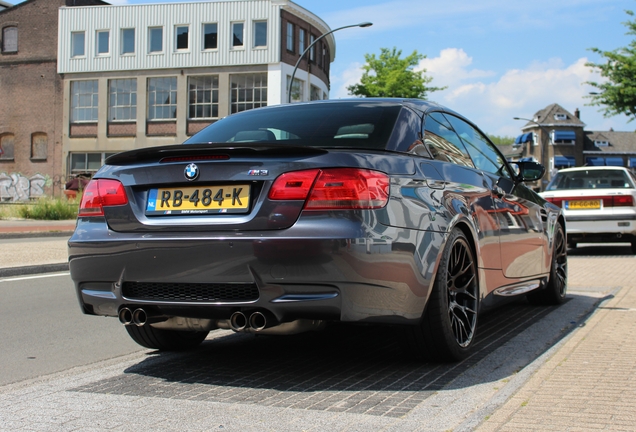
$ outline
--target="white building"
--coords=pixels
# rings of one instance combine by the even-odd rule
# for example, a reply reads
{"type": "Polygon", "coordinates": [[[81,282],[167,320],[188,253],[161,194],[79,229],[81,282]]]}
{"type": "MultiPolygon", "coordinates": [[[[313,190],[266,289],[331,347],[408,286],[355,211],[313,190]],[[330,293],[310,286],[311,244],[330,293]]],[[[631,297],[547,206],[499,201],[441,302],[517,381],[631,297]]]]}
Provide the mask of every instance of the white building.
{"type": "MultiPolygon", "coordinates": [[[[105,157],[116,152],[143,147],[179,143],[216,120],[232,113],[287,101],[288,82],[300,53],[315,40],[332,30],[319,17],[288,0],[228,0],[214,2],[112,6],[62,7],[59,11],[58,72],[63,76],[64,95],[62,152],[67,175],[95,171],[102,165],[105,157]]],[[[335,40],[330,33],[317,43],[303,59],[295,75],[292,101],[326,99],[329,93],[329,67],[335,56],[335,40]]]]}

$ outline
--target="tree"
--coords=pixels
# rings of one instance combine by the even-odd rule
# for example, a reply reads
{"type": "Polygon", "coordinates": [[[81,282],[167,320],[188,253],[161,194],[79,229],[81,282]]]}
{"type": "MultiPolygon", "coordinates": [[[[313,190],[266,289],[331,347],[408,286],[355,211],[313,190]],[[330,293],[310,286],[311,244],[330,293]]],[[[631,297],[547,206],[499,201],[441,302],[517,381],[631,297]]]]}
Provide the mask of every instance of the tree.
{"type": "Polygon", "coordinates": [[[415,50],[412,54],[402,59],[400,57],[403,51],[394,49],[382,48],[379,57],[374,54],[365,54],[366,63],[363,67],[364,72],[359,83],[348,87],[349,94],[357,96],[372,97],[426,98],[427,93],[445,89],[438,87],[430,87],[426,86],[434,79],[425,75],[426,70],[414,71],[413,67],[426,57],[415,50]]]}
{"type": "MultiPolygon", "coordinates": [[[[596,64],[591,62],[585,63],[599,72],[608,81],[600,82],[586,82],[601,91],[588,96],[591,100],[590,106],[603,106],[602,111],[605,117],[621,114],[626,114],[631,122],[636,116],[636,40],[632,40],[627,47],[623,47],[610,51],[604,51],[597,48],[589,49],[607,60],[603,63],[596,64]]],[[[636,21],[628,21],[623,23],[628,29],[627,35],[636,35],[636,21]]],[[[629,10],[625,12],[630,16],[634,16],[634,12],[629,10]]]]}
{"type": "Polygon", "coordinates": [[[515,137],[511,136],[501,136],[489,134],[487,134],[491,141],[496,145],[511,145],[515,142],[515,137]]]}

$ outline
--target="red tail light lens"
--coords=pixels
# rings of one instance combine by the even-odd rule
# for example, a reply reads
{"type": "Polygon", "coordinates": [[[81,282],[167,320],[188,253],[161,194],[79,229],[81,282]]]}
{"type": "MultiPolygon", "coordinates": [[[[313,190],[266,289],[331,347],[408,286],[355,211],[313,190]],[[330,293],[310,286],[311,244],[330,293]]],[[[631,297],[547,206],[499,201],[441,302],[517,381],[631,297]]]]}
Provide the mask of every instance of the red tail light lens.
{"type": "Polygon", "coordinates": [[[273,200],[306,200],[305,209],[312,210],[360,209],[377,209],[385,206],[388,201],[389,193],[389,178],[386,174],[371,170],[347,168],[334,168],[330,169],[298,171],[284,174],[276,178],[268,197],[273,200]]]}
{"type": "Polygon", "coordinates": [[[613,197],[613,206],[616,207],[628,206],[629,207],[634,206],[633,196],[629,195],[619,195],[613,197]]]}
{"type": "Polygon", "coordinates": [[[123,184],[117,180],[103,179],[95,179],[90,181],[84,190],[81,201],[78,216],[104,216],[103,207],[110,206],[124,205],[128,203],[127,196],[123,184]]]}

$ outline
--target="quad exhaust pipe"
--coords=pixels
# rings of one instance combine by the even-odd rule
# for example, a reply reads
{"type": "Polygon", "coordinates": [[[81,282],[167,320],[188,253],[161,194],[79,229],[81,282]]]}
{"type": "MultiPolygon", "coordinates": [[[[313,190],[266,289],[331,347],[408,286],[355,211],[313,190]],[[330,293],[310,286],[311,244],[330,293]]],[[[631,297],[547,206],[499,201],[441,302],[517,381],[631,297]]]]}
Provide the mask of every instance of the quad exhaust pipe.
{"type": "Polygon", "coordinates": [[[326,322],[319,320],[311,320],[301,319],[289,322],[279,323],[270,311],[254,311],[248,315],[240,311],[234,312],[229,319],[203,319],[149,314],[145,309],[139,308],[132,309],[128,307],[122,307],[118,313],[119,321],[124,325],[132,325],[139,326],[150,325],[154,327],[169,330],[208,331],[220,328],[233,330],[234,332],[253,333],[272,335],[287,335],[320,330],[325,327],[326,322]]]}

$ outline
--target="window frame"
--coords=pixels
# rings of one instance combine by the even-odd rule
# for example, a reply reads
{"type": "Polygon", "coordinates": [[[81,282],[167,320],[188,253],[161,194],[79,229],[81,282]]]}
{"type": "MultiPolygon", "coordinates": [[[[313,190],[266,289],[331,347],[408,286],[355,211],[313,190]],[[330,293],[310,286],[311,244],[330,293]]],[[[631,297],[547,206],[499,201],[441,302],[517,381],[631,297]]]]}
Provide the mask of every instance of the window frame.
{"type": "Polygon", "coordinates": [[[133,28],[122,28],[120,32],[121,38],[121,46],[120,55],[134,55],[136,51],[136,30],[133,26],[133,28]],[[132,51],[126,51],[126,32],[132,32],[132,51]]]}
{"type": "Polygon", "coordinates": [[[13,54],[18,53],[19,48],[18,29],[18,25],[9,25],[2,28],[2,54],[13,54]],[[11,47],[7,47],[7,40],[8,38],[10,43],[11,41],[9,32],[14,33],[15,37],[15,49],[11,49],[11,47]]]}
{"type": "Polygon", "coordinates": [[[11,133],[0,133],[0,149],[2,149],[2,152],[0,152],[0,161],[15,161],[15,134],[11,133]]]}
{"type": "MultiPolygon", "coordinates": [[[[108,123],[136,122],[137,118],[137,88],[138,82],[137,78],[124,78],[120,79],[108,79],[108,108],[107,119],[108,123]],[[113,91],[113,85],[117,82],[127,82],[134,85],[129,86],[135,88],[128,91],[113,91]],[[127,118],[113,118],[113,110],[121,112],[125,112],[126,109],[130,110],[131,115],[127,118]],[[120,95],[126,95],[129,99],[129,103],[119,103],[118,100],[120,95]],[[113,104],[113,98],[115,98],[115,103],[113,104]]],[[[115,87],[115,90],[118,90],[122,87],[115,87]]]]}
{"type": "Polygon", "coordinates": [[[148,54],[158,55],[164,53],[164,37],[163,26],[153,26],[148,28],[148,54]],[[161,32],[159,40],[160,44],[160,50],[153,50],[153,42],[156,42],[156,36],[153,36],[157,30],[161,32]]]}
{"type": "Polygon", "coordinates": [[[299,54],[302,54],[306,48],[305,44],[306,40],[306,30],[302,28],[299,28],[298,40],[299,42],[299,54]]]}
{"type": "Polygon", "coordinates": [[[245,21],[233,21],[230,26],[231,30],[230,37],[231,35],[231,50],[241,50],[245,49],[245,21]],[[236,44],[235,38],[236,34],[235,27],[241,26],[241,36],[240,45],[236,44]]]}
{"type": "Polygon", "coordinates": [[[213,74],[215,75],[193,75],[188,77],[188,107],[187,116],[188,120],[196,120],[219,119],[219,75],[213,74]],[[197,87],[193,89],[191,84],[193,80],[200,80],[203,79],[211,79],[209,88],[205,87],[206,81],[203,88],[197,87]],[[196,113],[198,107],[207,107],[210,106],[210,116],[197,116],[196,113]],[[203,94],[202,99],[205,99],[205,94],[209,92],[209,101],[199,101],[199,96],[203,94]],[[195,116],[192,115],[194,108],[195,116]],[[193,102],[193,94],[195,99],[193,102]]]}
{"type": "Polygon", "coordinates": [[[110,156],[115,154],[116,152],[80,152],[69,152],[68,158],[67,175],[74,175],[82,173],[93,173],[97,172],[99,168],[104,165],[106,159],[110,156]],[[89,155],[100,155],[100,167],[96,169],[89,169],[89,155]],[[74,156],[80,156],[84,156],[84,167],[75,169],[72,167],[74,166],[73,161],[74,156]]]}
{"type": "MultiPolygon", "coordinates": [[[[167,76],[163,77],[147,77],[147,106],[146,118],[148,122],[163,121],[176,121],[177,117],[177,110],[178,90],[177,92],[178,81],[176,76],[167,76]],[[165,82],[170,80],[170,84],[168,88],[160,88],[157,90],[151,90],[151,85],[156,82],[165,82]],[[157,117],[158,108],[163,111],[163,110],[167,109],[171,111],[171,116],[167,117],[157,117]],[[159,94],[163,94],[167,93],[169,103],[157,103],[158,100],[167,100],[162,96],[156,96],[159,94]],[[154,108],[154,116],[151,116],[151,112],[154,108]],[[154,103],[151,103],[151,96],[154,100],[154,103]]],[[[154,87],[159,87],[156,83],[154,87]]]]}
{"type": "Polygon", "coordinates": [[[290,22],[287,22],[286,39],[286,50],[291,53],[295,53],[295,27],[294,23],[290,22]]]}
{"type": "Polygon", "coordinates": [[[178,24],[174,26],[174,52],[190,52],[190,26],[187,24],[178,24]],[[185,47],[179,47],[180,41],[178,37],[184,33],[179,33],[181,29],[182,32],[185,28],[186,41],[185,39],[185,47]]]}
{"type": "Polygon", "coordinates": [[[71,32],[71,58],[86,58],[86,34],[84,30],[71,32]],[[81,46],[81,53],[76,53],[77,49],[81,46]],[[81,44],[77,42],[80,42],[76,39],[81,35],[81,44]]]}
{"type": "Polygon", "coordinates": [[[218,37],[219,31],[218,27],[219,27],[217,22],[212,22],[208,23],[202,23],[202,51],[213,51],[218,50],[218,37]],[[206,26],[214,26],[215,30],[214,34],[216,35],[214,39],[214,46],[211,48],[207,48],[206,45],[206,37],[208,33],[206,33],[206,26]]]}
{"type": "Polygon", "coordinates": [[[35,132],[31,134],[30,156],[30,160],[39,162],[46,161],[48,157],[48,134],[44,132],[35,132]],[[37,156],[33,153],[37,153],[33,150],[42,150],[35,147],[43,147],[44,151],[42,156],[37,156]],[[36,142],[36,138],[44,137],[44,142],[36,142]]]}
{"type": "Polygon", "coordinates": [[[268,102],[268,74],[266,73],[244,73],[230,74],[230,96],[229,101],[230,109],[230,113],[234,113],[260,107],[267,106],[268,102]],[[247,84],[247,79],[252,79],[253,87],[239,86],[242,84],[247,84]],[[256,85],[256,78],[258,78],[260,85],[256,85]],[[245,99],[241,101],[241,95],[244,95],[245,99]],[[259,97],[256,101],[257,92],[259,97]],[[265,98],[262,97],[264,93],[265,98]]]}
{"type": "Polygon", "coordinates": [[[99,118],[99,84],[97,79],[91,80],[74,80],[70,82],[70,111],[69,119],[71,124],[76,124],[97,123],[99,118]],[[76,116],[79,112],[91,114],[88,119],[77,119],[76,116]],[[82,100],[88,97],[90,95],[91,104],[81,105],[82,100]],[[86,91],[82,92],[82,85],[84,90],[88,90],[88,85],[90,83],[93,91],[86,91]],[[76,100],[77,102],[77,106],[72,106],[76,100]],[[75,91],[77,85],[77,91],[75,91]]]}
{"type": "Polygon", "coordinates": [[[268,45],[268,20],[254,20],[252,25],[253,33],[253,48],[258,49],[266,49],[268,45]],[[265,26],[264,40],[264,44],[258,45],[257,37],[259,36],[259,32],[257,26],[261,25],[264,24],[265,26]]]}
{"type": "Polygon", "coordinates": [[[104,57],[110,55],[110,30],[106,29],[96,30],[95,35],[95,52],[97,57],[104,57]],[[103,35],[106,35],[106,51],[101,51],[101,45],[103,41],[102,39],[103,35]]]}

